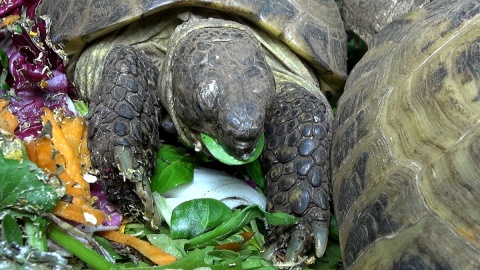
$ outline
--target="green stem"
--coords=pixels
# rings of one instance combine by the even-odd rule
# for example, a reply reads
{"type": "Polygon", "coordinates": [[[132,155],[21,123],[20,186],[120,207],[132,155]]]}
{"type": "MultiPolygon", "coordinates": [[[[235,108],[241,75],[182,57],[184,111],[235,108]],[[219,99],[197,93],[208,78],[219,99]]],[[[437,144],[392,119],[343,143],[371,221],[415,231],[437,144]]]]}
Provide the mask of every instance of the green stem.
{"type": "Polygon", "coordinates": [[[260,233],[257,225],[256,220],[252,220],[251,222],[250,220],[250,225],[252,229],[255,233],[254,235],[254,239],[255,239],[258,246],[258,249],[261,249],[265,244],[264,236],[260,233]]]}
{"type": "Polygon", "coordinates": [[[42,231],[42,226],[39,226],[37,222],[29,220],[25,220],[25,227],[28,245],[39,250],[40,251],[44,252],[48,251],[48,248],[45,227],[44,225],[42,231]]]}
{"type": "Polygon", "coordinates": [[[55,225],[51,224],[49,228],[48,237],[70,252],[93,268],[95,269],[102,270],[111,269],[116,266],[112,263],[111,263],[106,260],[99,254],[91,249],[87,247],[83,243],[64,232],[60,228],[55,225]]]}

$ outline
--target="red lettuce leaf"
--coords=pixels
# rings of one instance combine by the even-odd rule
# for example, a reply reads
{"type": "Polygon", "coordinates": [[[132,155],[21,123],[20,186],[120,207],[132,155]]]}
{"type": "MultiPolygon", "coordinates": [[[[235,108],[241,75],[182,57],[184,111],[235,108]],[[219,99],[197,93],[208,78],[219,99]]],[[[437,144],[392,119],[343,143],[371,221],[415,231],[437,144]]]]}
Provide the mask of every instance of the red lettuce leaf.
{"type": "Polygon", "coordinates": [[[66,75],[66,64],[64,60],[50,45],[47,35],[48,24],[41,18],[35,18],[35,9],[39,1],[26,1],[20,1],[24,6],[16,6],[14,1],[7,1],[0,5],[0,9],[9,15],[21,12],[21,7],[28,14],[0,31],[0,48],[8,55],[8,67],[2,67],[8,71],[6,82],[12,89],[0,92],[0,97],[11,100],[10,110],[18,117],[20,125],[14,134],[22,139],[29,136],[37,136],[41,129],[42,106],[52,110],[63,109],[68,116],[74,114],[68,107],[68,98],[77,98],[73,85],[66,75]]]}

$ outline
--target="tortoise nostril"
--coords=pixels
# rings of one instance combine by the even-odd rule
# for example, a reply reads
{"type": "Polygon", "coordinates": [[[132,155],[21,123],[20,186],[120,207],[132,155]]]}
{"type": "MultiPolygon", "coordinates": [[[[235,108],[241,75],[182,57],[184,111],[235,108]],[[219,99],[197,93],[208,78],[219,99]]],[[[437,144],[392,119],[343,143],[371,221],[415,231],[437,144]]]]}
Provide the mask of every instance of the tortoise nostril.
{"type": "Polygon", "coordinates": [[[226,121],[227,120],[225,124],[226,124],[227,128],[231,129],[232,131],[234,130],[238,130],[241,126],[244,119],[243,120],[240,114],[240,116],[237,114],[232,113],[228,113],[226,117],[226,121]]]}
{"type": "Polygon", "coordinates": [[[236,104],[230,108],[228,112],[226,112],[226,122],[227,128],[233,132],[237,130],[241,132],[252,129],[258,129],[259,127],[263,127],[265,118],[261,111],[257,110],[255,104],[252,102],[248,104],[236,104]]]}

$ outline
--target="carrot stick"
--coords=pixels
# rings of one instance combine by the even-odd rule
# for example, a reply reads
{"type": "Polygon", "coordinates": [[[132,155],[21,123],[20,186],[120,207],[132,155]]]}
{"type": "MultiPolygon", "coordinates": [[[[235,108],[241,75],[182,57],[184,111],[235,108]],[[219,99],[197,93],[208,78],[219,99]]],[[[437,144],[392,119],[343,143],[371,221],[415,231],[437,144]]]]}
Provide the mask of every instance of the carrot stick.
{"type": "Polygon", "coordinates": [[[176,258],[168,253],[167,253],[160,248],[138,238],[134,236],[120,233],[116,231],[105,231],[96,233],[107,239],[121,244],[128,245],[132,247],[140,252],[149,259],[153,262],[158,265],[164,265],[172,263],[176,261],[176,258]]]}
{"type": "MultiPolygon", "coordinates": [[[[81,118],[61,122],[66,124],[72,131],[66,127],[61,127],[54,118],[52,111],[43,107],[45,114],[42,118],[44,126],[50,123],[51,129],[51,138],[44,136],[38,139],[36,148],[37,160],[42,166],[39,167],[50,170],[50,173],[59,173],[59,178],[65,183],[66,189],[66,193],[72,197],[72,203],[61,201],[53,211],[54,214],[63,218],[83,223],[90,223],[98,226],[105,220],[105,214],[101,211],[96,209],[91,206],[92,203],[89,184],[84,179],[82,173],[82,164],[79,158],[82,138],[86,138],[84,123],[81,118]],[[63,171],[57,171],[57,165],[63,166],[63,171]],[[74,148],[78,149],[75,152],[74,148]]],[[[89,159],[88,156],[83,159],[89,159]]]]}
{"type": "Polygon", "coordinates": [[[66,194],[71,197],[71,202],[63,201],[59,201],[52,212],[56,215],[63,218],[85,224],[101,225],[105,218],[105,213],[92,207],[93,202],[91,197],[89,184],[84,180],[83,175],[91,166],[90,159],[90,154],[86,146],[86,140],[87,132],[83,118],[79,117],[74,118],[66,117],[57,122],[51,110],[44,108],[45,115],[42,117],[43,125],[51,125],[51,133],[47,135],[37,138],[36,141],[25,141],[27,154],[30,160],[34,162],[47,173],[56,174],[64,182],[66,190],[66,194]]]}
{"type": "Polygon", "coordinates": [[[78,157],[80,152],[80,145],[82,138],[83,133],[85,126],[83,118],[79,117],[71,118],[73,117],[65,117],[62,121],[60,127],[64,134],[69,134],[66,137],[67,140],[72,147],[73,152],[74,150],[74,155],[78,157]]]}
{"type": "Polygon", "coordinates": [[[59,178],[64,182],[66,190],[66,192],[68,195],[80,197],[84,197],[84,194],[82,188],[75,183],[75,182],[66,171],[64,171],[59,174],[59,178]]]}
{"type": "Polygon", "coordinates": [[[3,109],[9,105],[9,101],[8,101],[4,99],[0,99],[0,109],[3,109]]]}
{"type": "Polygon", "coordinates": [[[91,209],[88,205],[84,203],[80,206],[78,205],[63,201],[59,201],[56,206],[52,211],[53,214],[59,217],[69,220],[84,224],[89,224],[100,225],[106,215],[100,210],[95,209],[91,209]]]}
{"type": "Polygon", "coordinates": [[[46,137],[41,137],[37,139],[36,154],[37,152],[37,165],[45,171],[45,172],[50,173],[56,173],[57,170],[56,165],[53,158],[54,148],[53,144],[50,138],[46,137]]]}
{"type": "Polygon", "coordinates": [[[24,143],[27,155],[29,160],[38,165],[38,160],[37,145],[37,141],[33,140],[24,140],[24,143]]]}
{"type": "Polygon", "coordinates": [[[82,210],[77,206],[73,204],[67,202],[61,201],[59,201],[56,206],[51,212],[55,215],[71,221],[74,221],[79,223],[86,224],[85,216],[83,214],[82,210]]]}
{"type": "Polygon", "coordinates": [[[44,108],[45,115],[43,117],[43,126],[49,121],[52,127],[52,140],[55,146],[60,153],[65,157],[66,163],[65,170],[83,190],[86,196],[90,196],[90,192],[88,183],[83,179],[80,168],[80,163],[74,152],[67,139],[55,120],[52,111],[46,108],[44,108]]]}
{"type": "Polygon", "coordinates": [[[18,15],[10,15],[3,18],[0,24],[0,29],[20,19],[20,16],[18,15]]]}

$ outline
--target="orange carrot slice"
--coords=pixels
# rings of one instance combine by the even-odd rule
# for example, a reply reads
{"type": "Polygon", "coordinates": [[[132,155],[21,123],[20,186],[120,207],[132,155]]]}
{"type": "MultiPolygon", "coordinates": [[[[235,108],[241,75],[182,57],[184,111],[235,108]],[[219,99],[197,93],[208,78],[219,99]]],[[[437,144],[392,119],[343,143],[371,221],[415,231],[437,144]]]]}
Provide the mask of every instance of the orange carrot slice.
{"type": "Polygon", "coordinates": [[[126,234],[121,233],[117,231],[105,231],[101,232],[98,232],[98,234],[107,239],[121,244],[128,245],[135,249],[141,253],[153,262],[158,265],[164,265],[172,263],[176,261],[176,258],[170,254],[164,251],[160,248],[138,238],[134,236],[126,234]]]}
{"type": "Polygon", "coordinates": [[[66,190],[66,194],[70,196],[71,201],[60,201],[52,212],[56,215],[63,218],[81,223],[88,224],[99,225],[105,220],[105,214],[101,211],[92,207],[92,198],[90,192],[90,187],[83,177],[83,174],[90,168],[89,153],[86,147],[86,127],[83,118],[79,117],[71,118],[65,117],[61,120],[57,121],[52,111],[46,108],[43,108],[45,114],[42,118],[43,126],[51,126],[51,136],[41,136],[35,141],[25,142],[28,157],[47,173],[57,174],[61,180],[65,183],[66,190]]]}
{"type": "Polygon", "coordinates": [[[6,130],[11,133],[14,133],[15,129],[18,127],[19,123],[18,119],[10,110],[8,106],[9,105],[9,101],[2,99],[0,99],[0,128],[6,130]]]}
{"type": "Polygon", "coordinates": [[[66,162],[65,167],[66,171],[83,190],[86,196],[90,196],[90,192],[88,183],[83,179],[81,172],[79,159],[75,156],[75,152],[74,152],[65,135],[57,123],[54,118],[53,112],[45,107],[44,110],[45,114],[42,118],[44,127],[49,121],[52,127],[52,141],[56,148],[64,157],[66,162]]]}
{"type": "Polygon", "coordinates": [[[245,232],[240,235],[243,237],[243,240],[239,242],[228,243],[224,244],[220,244],[216,246],[216,249],[225,249],[235,251],[240,251],[244,244],[250,240],[253,237],[254,233],[253,231],[248,231],[250,232],[245,232]]]}

